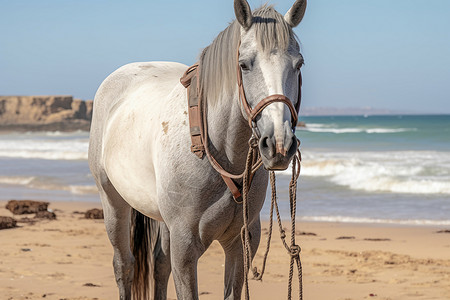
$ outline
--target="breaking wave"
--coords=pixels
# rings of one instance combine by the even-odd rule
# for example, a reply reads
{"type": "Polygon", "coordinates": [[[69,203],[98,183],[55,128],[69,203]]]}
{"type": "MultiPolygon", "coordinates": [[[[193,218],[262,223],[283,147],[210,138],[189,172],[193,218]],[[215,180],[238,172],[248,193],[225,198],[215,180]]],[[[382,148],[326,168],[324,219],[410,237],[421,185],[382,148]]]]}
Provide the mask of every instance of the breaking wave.
{"type": "Polygon", "coordinates": [[[23,139],[19,140],[15,139],[4,139],[0,145],[0,157],[32,159],[63,160],[87,160],[88,144],[88,139],[23,139]]]}
{"type": "MultiPolygon", "coordinates": [[[[450,152],[420,151],[391,151],[389,152],[372,152],[316,153],[304,152],[301,172],[302,176],[324,177],[324,179],[340,186],[344,186],[353,190],[361,190],[371,192],[382,192],[424,194],[450,194],[450,152]]],[[[288,169],[282,173],[288,175],[292,171],[288,169]]]]}

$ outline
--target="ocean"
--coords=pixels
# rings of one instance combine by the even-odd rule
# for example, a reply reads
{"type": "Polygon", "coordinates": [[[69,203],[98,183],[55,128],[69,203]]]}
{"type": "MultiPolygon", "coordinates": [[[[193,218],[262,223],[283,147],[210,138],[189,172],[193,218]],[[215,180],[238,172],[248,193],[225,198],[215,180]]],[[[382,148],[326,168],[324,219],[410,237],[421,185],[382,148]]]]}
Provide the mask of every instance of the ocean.
{"type": "MultiPolygon", "coordinates": [[[[400,116],[348,116],[300,117],[307,127],[297,129],[296,134],[301,141],[302,165],[297,194],[297,220],[316,221],[450,226],[450,115],[404,115],[400,116]]],[[[0,133],[0,200],[21,199],[30,199],[56,201],[100,201],[87,162],[87,155],[89,132],[64,133],[56,132],[30,132],[26,133],[0,133]]],[[[281,213],[285,219],[289,217],[288,185],[290,177],[290,169],[276,174],[281,213]]],[[[270,205],[270,191],[262,212],[262,219],[268,219],[270,205]]]]}

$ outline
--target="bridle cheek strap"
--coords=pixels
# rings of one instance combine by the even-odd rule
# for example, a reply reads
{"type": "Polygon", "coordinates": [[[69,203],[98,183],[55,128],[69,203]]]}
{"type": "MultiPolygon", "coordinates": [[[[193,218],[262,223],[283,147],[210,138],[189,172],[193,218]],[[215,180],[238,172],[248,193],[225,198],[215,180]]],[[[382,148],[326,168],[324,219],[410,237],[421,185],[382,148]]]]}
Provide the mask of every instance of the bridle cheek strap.
{"type": "Polygon", "coordinates": [[[260,113],[268,106],[273,103],[279,102],[283,103],[288,106],[291,114],[291,122],[292,130],[295,131],[296,126],[298,122],[298,115],[300,107],[301,101],[301,94],[302,78],[301,73],[299,70],[298,89],[298,98],[296,103],[294,107],[290,99],[283,95],[279,94],[271,95],[267,97],[262,100],[252,109],[250,105],[247,100],[243,86],[242,73],[239,63],[237,66],[237,72],[239,92],[239,97],[247,115],[248,123],[251,129],[255,129],[255,120],[260,113]]]}

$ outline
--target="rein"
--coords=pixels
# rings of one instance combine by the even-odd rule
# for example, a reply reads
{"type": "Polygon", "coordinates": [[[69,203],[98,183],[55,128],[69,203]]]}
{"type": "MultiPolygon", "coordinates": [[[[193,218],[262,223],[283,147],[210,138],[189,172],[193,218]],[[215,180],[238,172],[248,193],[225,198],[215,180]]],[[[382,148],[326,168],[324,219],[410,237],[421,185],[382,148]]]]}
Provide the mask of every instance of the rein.
{"type": "MultiPolygon", "coordinates": [[[[298,115],[301,102],[301,96],[302,76],[299,72],[298,98],[295,107],[288,97],[279,94],[271,95],[263,99],[252,109],[246,97],[242,77],[242,70],[237,62],[237,77],[239,92],[239,98],[247,115],[249,125],[253,133],[249,141],[249,150],[247,156],[245,170],[240,174],[234,174],[227,172],[211,154],[208,145],[208,134],[206,106],[206,102],[199,87],[200,72],[198,63],[187,69],[180,81],[187,90],[189,109],[189,118],[191,141],[191,151],[201,159],[206,155],[212,166],[220,175],[231,192],[236,203],[243,204],[243,220],[244,224],[241,230],[241,237],[244,255],[244,287],[245,299],[249,300],[248,275],[248,270],[251,269],[256,280],[262,280],[270,245],[273,223],[273,211],[275,207],[281,240],[283,244],[291,257],[288,287],[288,299],[291,299],[292,284],[294,261],[297,265],[299,284],[299,300],[303,299],[302,290],[302,268],[300,258],[300,248],[295,242],[296,187],[300,171],[301,155],[299,150],[300,140],[297,144],[297,152],[293,159],[292,166],[292,175],[289,187],[291,222],[291,241],[290,246],[285,242],[286,234],[281,222],[277,201],[274,171],[270,171],[270,179],[272,192],[270,216],[270,229],[261,272],[252,267],[252,253],[250,245],[250,236],[248,218],[248,194],[254,174],[263,165],[258,148],[258,142],[260,135],[255,120],[269,104],[280,102],[288,106],[291,116],[292,129],[294,132],[298,121],[298,115]],[[233,179],[242,179],[242,193],[233,179]]],[[[239,43],[237,54],[237,61],[239,61],[239,43]]]]}

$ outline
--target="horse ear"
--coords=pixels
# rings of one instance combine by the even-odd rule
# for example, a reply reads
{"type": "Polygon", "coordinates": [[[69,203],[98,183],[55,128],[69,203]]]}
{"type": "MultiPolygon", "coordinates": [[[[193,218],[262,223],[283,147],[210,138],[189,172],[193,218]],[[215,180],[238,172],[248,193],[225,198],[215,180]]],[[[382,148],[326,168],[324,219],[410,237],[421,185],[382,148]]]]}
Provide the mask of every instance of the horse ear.
{"type": "Polygon", "coordinates": [[[306,8],[307,2],[307,0],[297,0],[291,8],[286,14],[284,17],[287,23],[292,27],[296,27],[302,20],[304,16],[306,8]]]}
{"type": "Polygon", "coordinates": [[[249,30],[252,25],[253,21],[253,17],[251,12],[251,8],[246,0],[235,0],[234,3],[234,8],[236,17],[238,21],[245,30],[249,30]]]}

